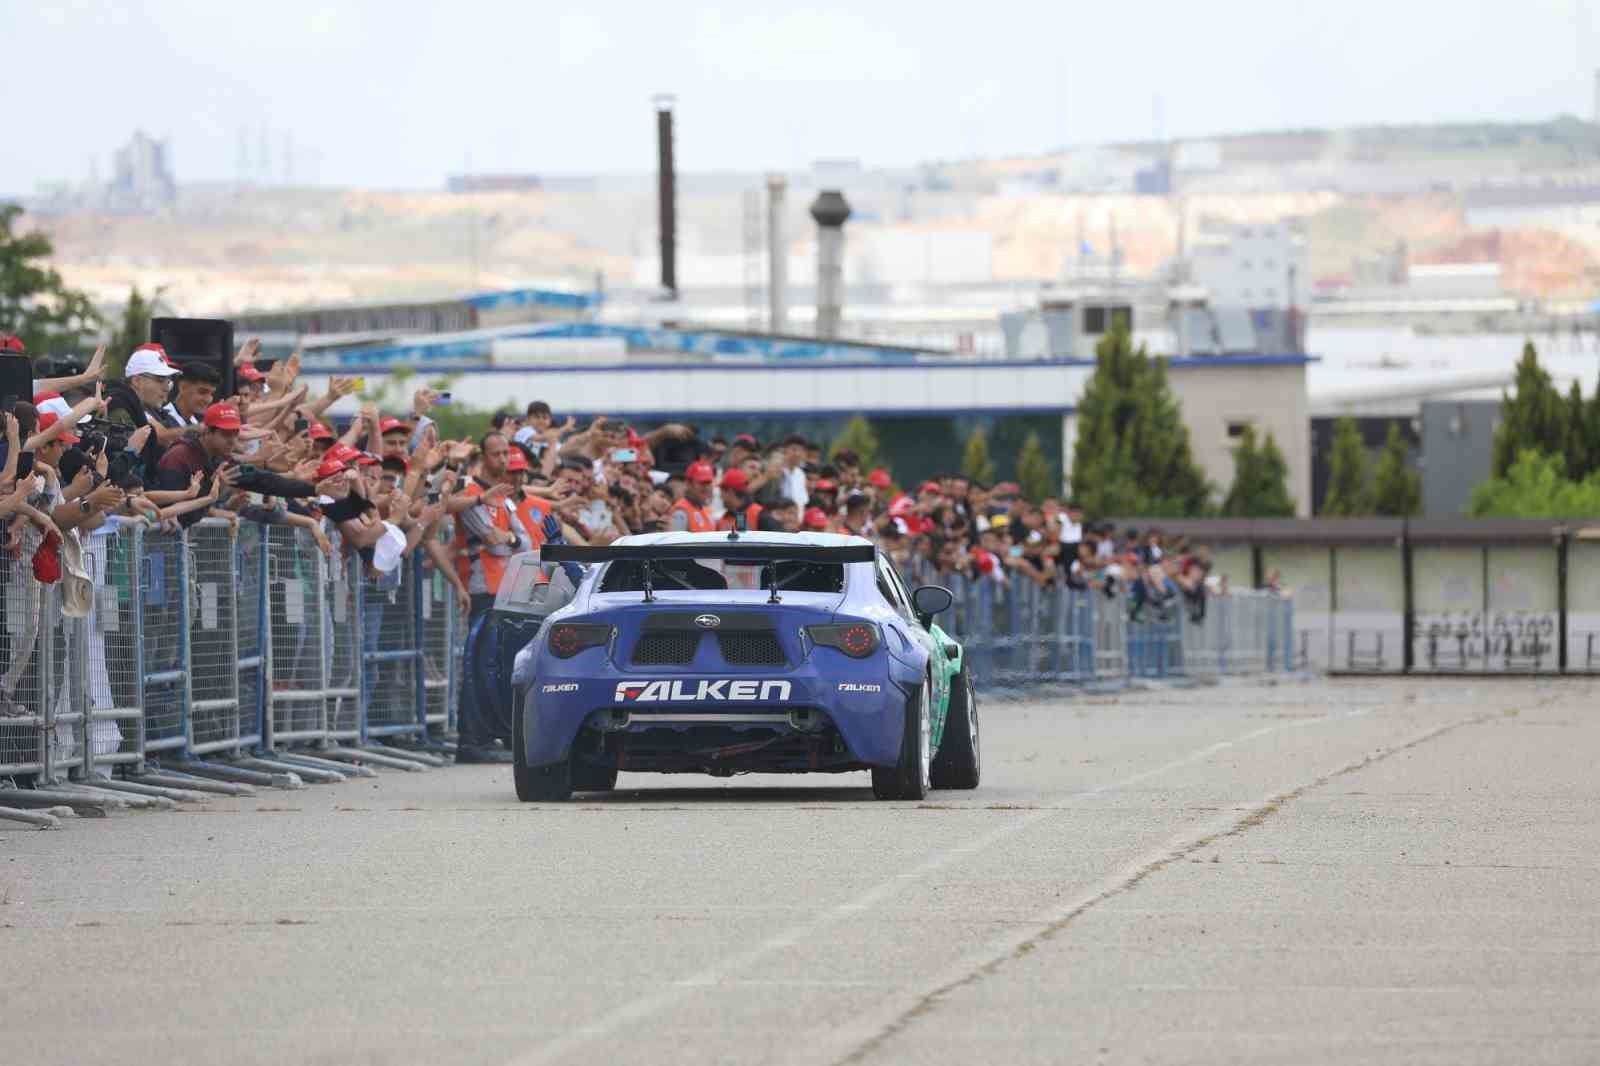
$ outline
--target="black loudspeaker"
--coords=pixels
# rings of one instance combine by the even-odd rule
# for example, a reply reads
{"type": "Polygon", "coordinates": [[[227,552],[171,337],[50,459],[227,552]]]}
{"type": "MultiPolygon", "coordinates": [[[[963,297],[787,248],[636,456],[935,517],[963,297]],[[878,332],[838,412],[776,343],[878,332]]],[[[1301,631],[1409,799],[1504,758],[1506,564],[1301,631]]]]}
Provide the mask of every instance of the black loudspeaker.
{"type": "Polygon", "coordinates": [[[182,366],[191,363],[201,363],[210,367],[218,374],[220,384],[216,393],[219,399],[232,396],[235,391],[233,324],[225,320],[174,318],[153,318],[150,327],[151,341],[163,347],[172,363],[182,366]]]}
{"type": "Polygon", "coordinates": [[[7,412],[16,401],[31,402],[33,394],[32,364],[29,357],[23,354],[0,354],[0,401],[7,412]]]}

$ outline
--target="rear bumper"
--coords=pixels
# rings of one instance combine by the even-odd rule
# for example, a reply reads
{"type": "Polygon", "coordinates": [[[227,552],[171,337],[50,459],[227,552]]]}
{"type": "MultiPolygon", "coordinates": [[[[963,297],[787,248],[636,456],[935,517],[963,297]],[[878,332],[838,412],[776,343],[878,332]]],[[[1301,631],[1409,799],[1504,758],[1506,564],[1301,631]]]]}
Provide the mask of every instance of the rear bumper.
{"type": "Polygon", "coordinates": [[[582,674],[557,672],[586,658],[583,654],[568,662],[544,656],[519,712],[524,715],[525,757],[530,766],[546,765],[566,759],[582,733],[581,756],[603,762],[620,758],[622,769],[707,770],[706,752],[728,750],[707,772],[822,770],[896,765],[899,757],[907,696],[922,682],[912,669],[882,653],[860,662],[828,650],[796,670],[732,674],[620,672],[609,668],[598,655],[602,669],[582,674]],[[684,758],[672,758],[675,747],[684,758]]]}

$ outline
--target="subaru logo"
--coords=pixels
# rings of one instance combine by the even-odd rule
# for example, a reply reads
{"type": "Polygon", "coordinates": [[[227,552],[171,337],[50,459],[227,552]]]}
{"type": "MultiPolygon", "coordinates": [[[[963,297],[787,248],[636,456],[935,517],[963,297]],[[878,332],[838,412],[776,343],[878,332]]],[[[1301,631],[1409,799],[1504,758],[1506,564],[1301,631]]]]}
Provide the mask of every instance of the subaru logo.
{"type": "Polygon", "coordinates": [[[719,616],[712,614],[701,614],[694,618],[694,623],[703,628],[710,629],[720,626],[721,620],[719,616]]]}

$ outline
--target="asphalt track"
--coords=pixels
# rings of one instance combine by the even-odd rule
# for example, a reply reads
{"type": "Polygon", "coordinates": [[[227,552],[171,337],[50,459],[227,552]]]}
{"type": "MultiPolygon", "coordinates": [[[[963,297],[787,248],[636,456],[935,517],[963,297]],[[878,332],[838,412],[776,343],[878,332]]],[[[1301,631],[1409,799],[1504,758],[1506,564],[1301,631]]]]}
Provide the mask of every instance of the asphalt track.
{"type": "Polygon", "coordinates": [[[0,828],[0,1060],[19,1063],[464,1063],[506,1066],[541,1063],[1594,1063],[1600,1054],[1600,685],[1580,681],[1416,681],[1236,686],[984,705],[985,787],[917,803],[875,803],[863,775],[793,779],[627,778],[618,794],[561,805],[517,805],[502,767],[462,767],[213,802],[181,811],[74,820],[58,833],[0,828]]]}

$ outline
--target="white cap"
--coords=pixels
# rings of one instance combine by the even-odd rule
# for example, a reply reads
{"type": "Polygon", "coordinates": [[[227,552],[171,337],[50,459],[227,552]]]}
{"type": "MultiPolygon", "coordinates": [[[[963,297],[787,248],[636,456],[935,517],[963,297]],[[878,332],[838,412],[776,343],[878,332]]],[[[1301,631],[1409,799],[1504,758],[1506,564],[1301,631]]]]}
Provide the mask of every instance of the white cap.
{"type": "Polygon", "coordinates": [[[160,345],[147,344],[141,346],[131,354],[126,364],[125,376],[130,378],[137,375],[147,374],[163,377],[177,376],[181,371],[167,361],[166,353],[160,345]]]}
{"type": "Polygon", "coordinates": [[[381,573],[390,573],[398,566],[405,552],[407,540],[405,533],[399,528],[390,522],[384,521],[385,532],[374,545],[373,566],[381,573]]]}

